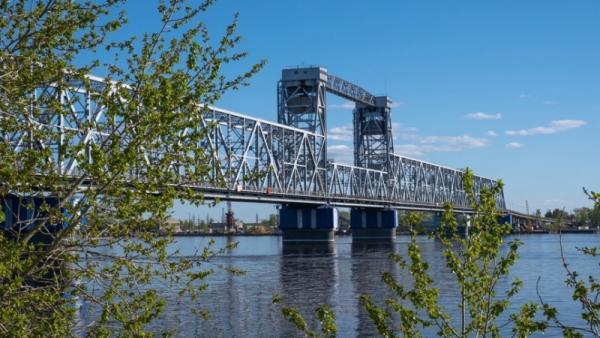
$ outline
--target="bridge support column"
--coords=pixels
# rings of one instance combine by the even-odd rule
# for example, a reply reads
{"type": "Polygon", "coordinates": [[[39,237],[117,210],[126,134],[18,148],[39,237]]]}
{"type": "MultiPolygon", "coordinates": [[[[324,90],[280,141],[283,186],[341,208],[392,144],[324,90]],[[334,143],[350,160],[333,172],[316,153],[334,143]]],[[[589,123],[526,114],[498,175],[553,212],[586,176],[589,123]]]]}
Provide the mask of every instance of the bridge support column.
{"type": "Polygon", "coordinates": [[[520,232],[520,228],[519,230],[516,226],[515,228],[515,223],[512,215],[510,214],[506,214],[499,217],[498,216],[498,220],[499,224],[505,224],[507,223],[511,225],[511,230],[513,233],[516,232],[520,232]]]}
{"type": "Polygon", "coordinates": [[[284,242],[292,243],[315,242],[333,242],[335,233],[338,228],[338,210],[330,206],[323,206],[316,208],[313,206],[287,204],[282,206],[279,211],[280,217],[280,221],[279,228],[282,232],[284,242]]]}
{"type": "MultiPolygon", "coordinates": [[[[39,197],[21,196],[10,194],[0,198],[0,207],[5,215],[4,219],[0,224],[0,229],[6,232],[9,237],[17,235],[19,233],[26,233],[32,230],[35,226],[39,224],[39,220],[45,215],[45,210],[47,207],[54,208],[58,207],[58,199],[53,197],[39,197]]],[[[63,228],[63,224],[47,224],[45,231],[37,233],[33,238],[33,242],[42,243],[49,243],[52,239],[51,233],[58,231],[63,228]]]]}
{"type": "Polygon", "coordinates": [[[350,220],[353,237],[353,239],[393,239],[396,235],[396,228],[398,224],[398,214],[396,209],[368,209],[352,208],[350,220]]]}

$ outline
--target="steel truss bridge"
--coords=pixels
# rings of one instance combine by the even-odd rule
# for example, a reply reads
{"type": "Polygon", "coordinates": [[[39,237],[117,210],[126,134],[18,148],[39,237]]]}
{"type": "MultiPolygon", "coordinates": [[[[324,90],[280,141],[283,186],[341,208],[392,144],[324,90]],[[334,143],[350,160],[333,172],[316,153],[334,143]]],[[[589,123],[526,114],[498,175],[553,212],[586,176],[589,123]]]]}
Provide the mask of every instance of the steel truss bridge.
{"type": "MultiPolygon", "coordinates": [[[[225,200],[274,203],[323,204],[351,207],[368,207],[441,211],[445,203],[452,203],[457,210],[470,211],[463,185],[463,171],[410,158],[394,153],[391,125],[391,98],[384,96],[375,96],[358,86],[331,74],[321,67],[302,68],[284,69],[278,85],[278,122],[272,122],[214,107],[205,107],[200,128],[208,128],[209,132],[197,146],[205,149],[211,171],[208,179],[201,183],[191,181],[181,175],[181,185],[202,191],[208,199],[220,198],[225,200]],[[326,93],[340,96],[355,103],[353,115],[354,133],[354,164],[329,162],[327,155],[326,93]]],[[[44,90],[45,95],[53,95],[70,110],[71,115],[47,116],[36,122],[39,128],[49,128],[59,133],[70,132],[80,133],[75,142],[100,144],[106,135],[93,128],[106,121],[105,108],[94,100],[94,95],[77,86],[62,90],[44,90]]],[[[63,175],[77,175],[79,169],[76,159],[53,159],[63,175]]],[[[27,146],[27,135],[23,133],[3,134],[17,150],[27,146]]],[[[493,179],[476,176],[475,191],[497,184],[493,179]]],[[[502,191],[495,197],[499,209],[506,209],[502,191]]],[[[95,89],[105,85],[100,78],[90,77],[95,89]]]]}

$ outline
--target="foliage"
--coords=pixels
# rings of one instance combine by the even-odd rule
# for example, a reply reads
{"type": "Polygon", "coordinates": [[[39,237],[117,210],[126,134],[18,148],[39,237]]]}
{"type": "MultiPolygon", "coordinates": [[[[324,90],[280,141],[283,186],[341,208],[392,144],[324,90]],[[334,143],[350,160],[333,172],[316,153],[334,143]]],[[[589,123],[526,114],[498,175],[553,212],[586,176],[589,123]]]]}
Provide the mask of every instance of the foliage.
{"type": "MultiPolygon", "coordinates": [[[[596,276],[590,275],[584,278],[576,271],[572,270],[566,260],[561,236],[560,248],[562,263],[567,275],[565,282],[567,286],[573,290],[572,299],[580,303],[582,311],[581,316],[587,327],[577,327],[566,324],[560,319],[560,315],[557,309],[544,301],[538,292],[539,298],[544,310],[544,314],[550,324],[561,329],[565,337],[580,337],[589,336],[600,337],[600,279],[596,276]]],[[[581,247],[576,250],[584,255],[595,259],[600,258],[600,247],[581,247]]],[[[584,191],[593,202],[595,211],[600,210],[600,194],[593,192],[589,192],[584,189],[584,191]]]]}
{"type": "MultiPolygon", "coordinates": [[[[495,205],[495,196],[502,190],[502,181],[493,187],[481,189],[479,194],[475,194],[473,173],[466,169],[463,179],[465,193],[473,211],[462,235],[452,207],[447,204],[440,227],[433,235],[443,245],[443,254],[447,266],[453,273],[457,287],[460,291],[460,302],[458,306],[460,318],[454,318],[451,313],[457,313],[441,306],[439,300],[439,292],[428,272],[429,265],[423,258],[416,239],[417,231],[413,230],[408,248],[408,262],[395,252],[389,257],[411,274],[413,284],[409,287],[397,281],[391,273],[386,272],[382,273],[382,280],[394,294],[394,298],[387,299],[384,306],[380,306],[368,295],[361,295],[359,300],[383,337],[395,337],[398,332],[407,337],[420,337],[422,329],[433,327],[439,336],[448,337],[488,336],[499,337],[501,324],[497,322],[500,316],[508,310],[510,299],[518,293],[522,283],[517,279],[513,280],[510,287],[504,294],[498,295],[497,290],[498,283],[507,277],[518,256],[517,251],[522,242],[517,239],[505,243],[505,238],[511,231],[510,224],[499,224],[498,220],[501,214],[495,205]]],[[[521,306],[518,312],[509,314],[514,336],[523,337],[537,331],[542,331],[548,326],[545,321],[535,319],[540,309],[539,304],[528,303],[521,306]]],[[[285,308],[284,317],[307,335],[311,336],[314,332],[309,330],[303,317],[296,310],[285,308]]],[[[403,221],[406,227],[413,229],[422,222],[422,216],[416,213],[410,213],[403,221]]]]}
{"type": "Polygon", "coordinates": [[[570,219],[572,215],[571,215],[566,211],[563,209],[556,208],[552,210],[548,210],[545,214],[545,217],[548,218],[557,219],[561,219],[565,220],[570,219]]]}
{"type": "Polygon", "coordinates": [[[216,102],[224,92],[243,86],[264,63],[254,64],[242,75],[227,78],[222,75],[227,64],[242,60],[247,54],[233,51],[241,38],[236,32],[237,15],[216,42],[211,40],[207,27],[200,18],[214,2],[206,0],[193,5],[184,0],[158,1],[159,31],[118,41],[110,35],[126,23],[125,13],[119,13],[123,0],[85,1],[57,0],[38,1],[20,0],[0,0],[0,194],[6,213],[1,213],[4,230],[0,236],[0,336],[66,336],[74,334],[96,336],[144,336],[149,323],[165,309],[165,300],[149,283],[158,279],[168,285],[177,284],[183,294],[195,296],[206,287],[205,279],[214,269],[209,260],[220,251],[209,246],[192,257],[183,257],[167,250],[172,236],[159,236],[156,230],[164,225],[174,201],[180,198],[201,204],[203,197],[192,188],[178,185],[183,179],[200,185],[208,176],[208,160],[199,144],[211,126],[202,124],[201,116],[207,105],[216,102]],[[72,331],[76,297],[90,303],[97,317],[78,332],[72,331]],[[115,56],[110,63],[84,60],[103,50],[115,56]],[[95,71],[102,71],[106,77],[99,82],[89,75],[95,71]],[[19,210],[35,210],[35,217],[21,217],[19,210]],[[93,110],[91,116],[82,116],[85,106],[93,110]],[[18,205],[8,208],[9,201],[17,201],[18,205]]]}
{"type": "MultiPolygon", "coordinates": [[[[591,208],[589,207],[585,207],[575,208],[571,214],[563,209],[556,208],[552,210],[548,210],[545,214],[545,217],[555,221],[546,228],[553,232],[558,232],[559,229],[568,226],[583,227],[596,228],[600,228],[600,208],[598,208],[596,203],[596,206],[591,208]]],[[[590,192],[584,189],[584,193],[593,201],[597,201],[598,193],[590,192]]]]}
{"type": "Polygon", "coordinates": [[[267,219],[262,220],[260,223],[260,225],[268,227],[273,227],[273,228],[278,226],[279,222],[278,223],[279,215],[277,214],[270,214],[267,219]]]}
{"type": "MultiPolygon", "coordinates": [[[[384,273],[382,280],[397,297],[386,300],[386,307],[379,307],[367,296],[362,296],[361,299],[382,336],[394,336],[395,329],[390,319],[394,311],[399,318],[399,331],[405,336],[420,336],[422,328],[435,327],[438,335],[444,337],[491,336],[496,337],[500,336],[500,327],[499,318],[509,307],[511,298],[520,291],[521,283],[518,279],[513,280],[509,289],[502,295],[496,293],[498,282],[507,277],[510,267],[514,265],[518,257],[517,251],[521,243],[518,239],[505,242],[505,236],[510,234],[510,224],[499,224],[498,219],[501,215],[495,205],[495,195],[501,191],[503,183],[499,182],[496,187],[481,189],[479,196],[475,191],[472,171],[466,170],[463,179],[464,189],[473,212],[462,236],[452,207],[448,205],[439,228],[434,236],[442,245],[446,265],[453,274],[460,295],[458,307],[458,312],[443,308],[439,302],[439,291],[433,284],[433,280],[428,273],[429,265],[422,257],[414,231],[408,249],[408,262],[395,253],[391,257],[403,268],[409,271],[413,281],[411,288],[401,284],[389,273],[384,273]],[[459,318],[454,318],[451,313],[460,313],[459,318]]],[[[530,320],[538,309],[534,304],[525,304],[518,313],[510,314],[514,334],[525,337],[533,331],[545,329],[544,323],[530,320]]],[[[418,220],[410,220],[417,225],[418,220]]]]}
{"type": "Polygon", "coordinates": [[[306,337],[315,338],[319,337],[330,338],[336,337],[337,329],[335,313],[329,306],[325,305],[319,306],[315,311],[315,315],[318,320],[320,327],[320,332],[317,331],[310,328],[306,320],[298,310],[294,308],[282,305],[282,298],[278,295],[274,295],[272,302],[277,305],[281,305],[281,312],[284,318],[302,332],[306,337]]]}

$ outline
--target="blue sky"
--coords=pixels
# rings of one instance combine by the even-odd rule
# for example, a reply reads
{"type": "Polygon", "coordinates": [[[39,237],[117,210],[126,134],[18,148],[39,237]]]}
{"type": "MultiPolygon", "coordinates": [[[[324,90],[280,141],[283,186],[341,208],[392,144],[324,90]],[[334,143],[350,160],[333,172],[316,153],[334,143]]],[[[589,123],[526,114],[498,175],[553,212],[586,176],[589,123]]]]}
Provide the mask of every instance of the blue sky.
{"type": "MultiPolygon", "coordinates": [[[[219,102],[218,106],[265,119],[276,120],[276,84],[284,67],[321,64],[330,72],[362,86],[377,95],[388,94],[394,101],[392,116],[395,129],[395,148],[397,153],[459,168],[470,166],[477,174],[504,179],[507,203],[511,209],[524,210],[527,199],[530,209],[571,208],[589,204],[582,192],[583,186],[600,191],[600,133],[600,1],[330,1],[263,1],[221,0],[204,16],[215,39],[236,12],[240,12],[239,33],[244,37],[239,49],[251,53],[248,60],[227,70],[232,73],[242,71],[253,61],[267,58],[267,66],[252,81],[251,86],[229,93],[219,102]]],[[[353,145],[346,137],[352,113],[345,101],[329,95],[328,100],[328,126],[330,130],[330,156],[339,161],[351,161],[348,151],[353,145]]],[[[130,24],[126,32],[137,33],[154,28],[149,22],[159,19],[147,2],[137,1],[130,4],[130,24]]],[[[257,213],[264,214],[276,211],[272,205],[235,204],[237,216],[252,221],[257,213]]],[[[177,206],[174,214],[179,217],[211,215],[220,219],[222,205],[210,210],[177,206]]]]}

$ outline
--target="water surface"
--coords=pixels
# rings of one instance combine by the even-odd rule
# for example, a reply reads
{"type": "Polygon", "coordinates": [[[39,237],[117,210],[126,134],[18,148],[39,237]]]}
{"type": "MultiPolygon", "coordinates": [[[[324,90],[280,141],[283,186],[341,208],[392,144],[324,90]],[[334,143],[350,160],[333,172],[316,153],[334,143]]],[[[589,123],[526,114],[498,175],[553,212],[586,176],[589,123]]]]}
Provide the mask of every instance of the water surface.
{"type": "MultiPolygon", "coordinates": [[[[210,278],[208,290],[195,302],[177,297],[176,290],[165,287],[160,291],[169,301],[168,311],[154,324],[157,328],[174,327],[178,337],[302,337],[300,333],[282,318],[278,307],[272,305],[273,294],[281,295],[285,304],[299,309],[314,326],[314,310],[321,304],[329,304],[336,312],[339,337],[363,337],[376,335],[376,329],[358,302],[358,295],[369,294],[381,305],[391,294],[381,280],[381,272],[390,271],[402,284],[409,285],[410,277],[388,258],[391,251],[405,256],[409,238],[401,235],[395,241],[386,243],[354,242],[347,236],[337,237],[334,244],[322,246],[293,246],[283,245],[279,236],[215,238],[217,248],[232,240],[239,243],[238,248],[227,255],[215,258],[215,263],[238,268],[247,272],[241,277],[219,271],[210,278]],[[202,307],[210,310],[211,318],[205,321],[190,313],[191,307],[202,307]]],[[[537,301],[536,284],[544,301],[558,308],[563,322],[580,325],[580,305],[571,299],[571,290],[563,284],[566,277],[560,255],[559,235],[520,235],[524,244],[520,249],[520,258],[511,274],[524,281],[523,289],[514,299],[514,308],[527,301],[537,301]]],[[[458,293],[452,274],[445,266],[438,242],[420,236],[419,243],[424,257],[430,264],[430,273],[440,291],[442,304],[457,316],[458,293]]],[[[597,262],[576,252],[575,247],[599,245],[600,235],[563,234],[565,255],[572,269],[579,271],[583,275],[600,275],[597,262]]],[[[175,246],[183,255],[190,255],[208,244],[210,237],[178,237],[175,246]]],[[[500,281],[498,288],[500,293],[510,288],[511,277],[500,281]]],[[[503,328],[503,336],[511,336],[510,325],[503,328]]],[[[553,336],[560,333],[551,331],[544,336],[553,336]]],[[[426,336],[432,335],[434,331],[427,331],[426,336]]]]}

